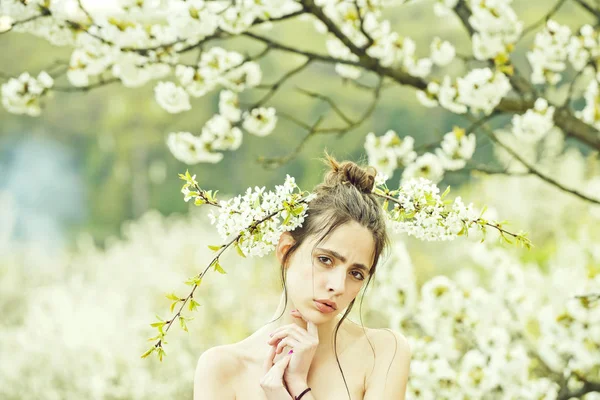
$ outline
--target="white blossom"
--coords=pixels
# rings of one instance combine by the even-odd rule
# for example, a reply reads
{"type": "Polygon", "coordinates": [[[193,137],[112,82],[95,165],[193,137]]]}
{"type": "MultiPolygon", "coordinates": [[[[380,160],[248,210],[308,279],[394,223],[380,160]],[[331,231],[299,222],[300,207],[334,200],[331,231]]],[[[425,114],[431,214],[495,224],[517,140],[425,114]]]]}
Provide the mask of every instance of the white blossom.
{"type": "Polygon", "coordinates": [[[179,113],[185,111],[190,110],[191,106],[188,94],[183,87],[178,86],[172,82],[168,81],[166,82],[159,82],[154,89],[155,93],[155,97],[158,104],[169,113],[179,113]]]}
{"type": "Polygon", "coordinates": [[[237,150],[241,144],[242,140],[242,133],[240,129],[232,126],[230,120],[219,114],[216,114],[207,121],[202,130],[200,138],[205,144],[205,147],[211,151],[214,150],[237,150]]]}
{"type": "Polygon", "coordinates": [[[240,34],[249,28],[256,17],[252,9],[247,9],[240,7],[230,6],[221,14],[221,18],[219,20],[219,27],[225,31],[232,34],[240,34]]]}
{"type": "Polygon", "coordinates": [[[455,48],[451,43],[447,41],[443,41],[439,37],[435,37],[432,42],[430,46],[431,56],[431,60],[437,65],[441,66],[445,66],[449,64],[455,57],[455,48]]]}
{"type": "Polygon", "coordinates": [[[203,141],[189,132],[169,133],[166,143],[170,151],[176,159],[188,164],[195,164],[201,162],[216,163],[222,160],[224,154],[220,153],[214,153],[207,150],[207,143],[203,141]]]}
{"type": "Polygon", "coordinates": [[[457,84],[458,96],[457,101],[469,107],[472,112],[482,111],[488,116],[500,102],[505,95],[510,91],[511,87],[509,80],[503,73],[496,71],[494,72],[487,67],[482,69],[472,69],[466,76],[461,78],[457,78],[457,84]]]}
{"type": "Polygon", "coordinates": [[[276,110],[272,107],[267,108],[263,107],[253,109],[249,112],[245,112],[243,116],[244,120],[242,124],[243,128],[248,131],[248,132],[257,136],[268,136],[273,130],[277,122],[276,110]]]}
{"type": "Polygon", "coordinates": [[[597,79],[592,79],[588,85],[585,91],[584,96],[586,102],[583,110],[575,112],[575,115],[582,120],[587,123],[597,128],[600,128],[600,113],[598,113],[598,108],[600,107],[599,94],[599,87],[597,79]]]}
{"type": "Polygon", "coordinates": [[[237,94],[231,91],[227,90],[220,91],[219,100],[219,113],[230,121],[235,122],[239,121],[241,118],[241,111],[239,108],[239,100],[237,94]]]}
{"type": "Polygon", "coordinates": [[[568,54],[568,46],[571,41],[571,31],[569,27],[561,25],[550,18],[547,22],[544,30],[536,35],[533,50],[527,53],[527,57],[532,69],[531,79],[532,83],[537,84],[548,83],[552,85],[556,84],[562,79],[561,72],[565,70],[566,66],[565,61],[568,54]]]}
{"type": "Polygon", "coordinates": [[[235,68],[223,76],[220,80],[222,85],[236,92],[240,92],[248,88],[251,88],[259,85],[262,79],[262,71],[257,63],[253,62],[247,62],[237,68],[235,68]]]}
{"type": "Polygon", "coordinates": [[[439,88],[439,92],[437,96],[440,105],[445,108],[453,112],[458,114],[462,114],[467,112],[467,106],[459,101],[459,93],[457,89],[457,85],[452,83],[450,76],[445,76],[443,80],[442,84],[439,88]]]}
{"type": "Polygon", "coordinates": [[[372,131],[367,135],[364,146],[368,157],[368,163],[382,173],[388,176],[393,175],[395,169],[400,166],[407,165],[415,160],[417,154],[413,151],[414,139],[410,136],[400,139],[395,131],[389,130],[383,135],[377,138],[372,131]]]}
{"type": "Polygon", "coordinates": [[[466,165],[466,161],[470,160],[475,151],[476,143],[476,139],[473,133],[466,135],[463,129],[454,129],[453,131],[445,134],[440,145],[442,149],[436,149],[436,153],[440,160],[444,169],[452,171],[462,169],[466,165]]]}
{"type": "Polygon", "coordinates": [[[440,17],[444,17],[450,14],[451,10],[457,5],[458,1],[459,0],[436,0],[434,4],[434,11],[436,15],[440,17]]]}
{"type": "Polygon", "coordinates": [[[536,99],[536,101],[533,109],[529,109],[522,115],[514,115],[512,119],[512,132],[519,138],[527,142],[537,142],[554,126],[553,117],[555,108],[553,106],[549,106],[546,100],[542,98],[536,99]]]}
{"type": "Polygon", "coordinates": [[[441,160],[434,154],[430,153],[426,153],[416,158],[414,162],[406,166],[402,174],[402,182],[416,178],[424,178],[436,183],[442,180],[444,173],[444,169],[441,160]]]}
{"type": "Polygon", "coordinates": [[[310,200],[315,199],[314,195],[305,196],[306,202],[300,202],[301,195],[293,177],[288,175],[283,185],[277,185],[274,191],[266,191],[264,187],[248,188],[244,195],[235,197],[227,201],[220,201],[220,209],[212,211],[209,215],[211,224],[215,225],[222,239],[226,241],[238,235],[241,235],[237,242],[242,252],[246,255],[262,257],[274,250],[282,232],[292,230],[302,225],[310,200]],[[249,231],[248,227],[255,223],[256,229],[249,231]]]}
{"type": "Polygon", "coordinates": [[[53,86],[54,82],[51,76],[43,70],[36,79],[24,71],[18,78],[12,78],[6,83],[2,84],[1,90],[2,98],[2,104],[9,112],[17,114],[26,114],[30,116],[39,116],[41,112],[40,103],[41,97],[47,93],[53,86]]]}
{"type": "Polygon", "coordinates": [[[217,83],[215,78],[215,74],[206,68],[196,68],[178,65],[175,70],[175,74],[180,83],[191,96],[196,97],[202,97],[213,89],[217,83]]]}

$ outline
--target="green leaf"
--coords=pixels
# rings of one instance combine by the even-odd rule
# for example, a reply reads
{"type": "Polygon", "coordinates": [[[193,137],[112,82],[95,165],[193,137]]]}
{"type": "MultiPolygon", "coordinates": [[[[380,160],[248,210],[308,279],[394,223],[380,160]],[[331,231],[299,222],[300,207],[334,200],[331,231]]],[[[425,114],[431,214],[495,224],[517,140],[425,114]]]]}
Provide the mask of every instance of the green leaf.
{"type": "Polygon", "coordinates": [[[208,248],[214,251],[217,251],[221,249],[221,248],[225,246],[222,245],[209,245],[208,248]]]}
{"type": "Polygon", "coordinates": [[[170,293],[166,295],[167,298],[171,300],[178,301],[180,301],[180,298],[173,293],[170,293]]]}
{"type": "Polygon", "coordinates": [[[149,324],[153,327],[158,327],[162,328],[166,323],[163,321],[159,322],[156,322],[149,324]]]}
{"type": "Polygon", "coordinates": [[[151,341],[162,340],[164,338],[164,334],[160,333],[158,335],[147,339],[147,341],[151,341]]]}
{"type": "Polygon", "coordinates": [[[285,225],[287,225],[289,222],[291,218],[291,216],[292,216],[290,211],[288,211],[286,216],[282,224],[285,225]]]}
{"type": "Polygon", "coordinates": [[[238,254],[239,255],[244,258],[246,258],[246,256],[240,246],[238,242],[236,240],[235,245],[235,247],[238,254]]]}
{"type": "Polygon", "coordinates": [[[295,216],[301,215],[304,210],[304,208],[302,204],[301,204],[299,205],[298,205],[292,209],[292,215],[295,216]]]}
{"type": "Polygon", "coordinates": [[[173,312],[175,307],[179,302],[180,301],[175,301],[177,302],[173,302],[170,307],[170,311],[171,313],[173,312]]]}
{"type": "Polygon", "coordinates": [[[185,318],[184,318],[180,316],[179,319],[181,328],[185,331],[188,332],[188,330],[185,322],[185,318]]]}
{"type": "Polygon", "coordinates": [[[194,276],[190,278],[188,278],[185,282],[186,285],[195,286],[200,286],[202,280],[203,279],[198,276],[194,276]]]}
{"type": "Polygon", "coordinates": [[[442,193],[441,197],[442,201],[449,193],[450,191],[450,187],[449,185],[443,193],[442,193]]]}
{"type": "Polygon", "coordinates": [[[154,346],[148,350],[143,354],[142,353],[141,358],[145,358],[147,357],[156,350],[156,347],[154,346]]]}
{"type": "Polygon", "coordinates": [[[481,219],[484,214],[487,210],[487,206],[484,206],[480,214],[479,218],[481,219]]]}
{"type": "Polygon", "coordinates": [[[195,310],[200,304],[192,298],[190,300],[188,309],[191,311],[195,311],[195,310]]]}
{"type": "Polygon", "coordinates": [[[221,274],[226,274],[226,272],[221,266],[218,260],[219,259],[215,260],[214,267],[215,271],[219,272],[221,274]]]}
{"type": "Polygon", "coordinates": [[[159,346],[158,351],[158,356],[160,361],[162,362],[163,357],[167,355],[166,354],[161,346],[160,348],[159,346]]]}

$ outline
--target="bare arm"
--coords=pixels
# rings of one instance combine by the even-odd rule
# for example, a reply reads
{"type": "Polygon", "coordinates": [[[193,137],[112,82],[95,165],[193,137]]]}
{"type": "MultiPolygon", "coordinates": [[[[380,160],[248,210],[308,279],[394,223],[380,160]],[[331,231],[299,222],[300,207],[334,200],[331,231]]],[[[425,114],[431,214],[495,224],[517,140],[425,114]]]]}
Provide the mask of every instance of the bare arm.
{"type": "Polygon", "coordinates": [[[237,361],[224,347],[214,347],[204,352],[199,358],[195,372],[194,381],[193,400],[235,400],[235,392],[232,385],[233,372],[235,371],[237,361]]]}

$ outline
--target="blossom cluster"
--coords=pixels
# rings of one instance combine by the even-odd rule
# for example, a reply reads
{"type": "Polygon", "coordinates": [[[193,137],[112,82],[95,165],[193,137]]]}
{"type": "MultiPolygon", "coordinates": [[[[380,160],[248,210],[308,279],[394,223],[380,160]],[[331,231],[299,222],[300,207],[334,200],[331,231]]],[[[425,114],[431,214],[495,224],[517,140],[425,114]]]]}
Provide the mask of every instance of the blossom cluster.
{"type": "MultiPolygon", "coordinates": [[[[214,227],[209,224],[201,207],[185,215],[165,216],[153,209],[134,221],[124,223],[118,237],[109,238],[104,246],[98,247],[90,235],[81,233],[70,248],[47,250],[37,242],[25,243],[14,240],[16,225],[0,224],[0,308],[4,310],[0,333],[0,354],[14,353],[11,362],[0,362],[0,399],[149,399],[155,396],[171,399],[192,398],[193,374],[199,355],[213,346],[242,339],[245,333],[259,328],[271,317],[273,304],[278,300],[277,269],[271,260],[251,258],[235,260],[235,274],[217,275],[197,292],[195,298],[200,304],[188,325],[190,331],[200,333],[202,341],[175,331],[166,350],[170,362],[138,358],[147,345],[148,321],[156,312],[163,313],[168,303],[163,294],[167,288],[180,288],[182,277],[191,276],[203,268],[214,252],[200,243],[211,243],[215,237],[214,227]],[[48,346],[48,338],[54,338],[58,345],[48,346]],[[239,301],[251,297],[252,302],[239,301]]],[[[0,221],[18,216],[18,207],[5,204],[6,192],[0,191],[0,221]]]]}
{"type": "MultiPolygon", "coordinates": [[[[411,258],[405,245],[398,239],[386,264],[378,268],[379,277],[369,300],[369,308],[388,320],[390,328],[403,330],[411,346],[411,373],[408,385],[407,399],[453,399],[466,397],[480,399],[510,398],[532,400],[556,400],[560,390],[576,391],[582,387],[581,378],[597,383],[599,376],[597,371],[600,354],[600,302],[593,303],[577,299],[574,294],[598,290],[600,286],[598,275],[593,275],[583,259],[575,265],[561,264],[561,249],[568,252],[574,243],[567,242],[554,253],[548,273],[536,265],[524,265],[504,249],[473,244],[462,247],[461,257],[452,261],[461,263],[462,268],[452,274],[453,278],[438,274],[418,287],[411,258]]],[[[452,251],[442,249],[435,259],[442,263],[452,251]]]]}
{"type": "Polygon", "coordinates": [[[597,74],[593,79],[591,79],[584,92],[585,106],[582,110],[575,113],[576,116],[585,122],[593,126],[597,129],[600,129],[600,114],[598,111],[600,104],[599,81],[600,75],[597,74]]]}
{"type": "MultiPolygon", "coordinates": [[[[390,21],[382,19],[382,10],[388,2],[366,3],[347,1],[319,1],[314,3],[321,6],[324,13],[356,47],[364,47],[368,55],[376,59],[383,67],[401,67],[412,76],[425,77],[430,74],[433,64],[446,65],[454,58],[455,52],[454,47],[448,42],[435,37],[431,45],[431,57],[417,58],[415,41],[392,30],[390,21]]],[[[333,57],[355,63],[360,58],[335,36],[330,34],[326,40],[326,47],[329,54],[333,57]]],[[[336,72],[343,77],[356,80],[361,74],[361,68],[348,64],[338,63],[335,68],[336,72]]],[[[320,19],[313,19],[315,29],[319,32],[324,34],[328,33],[328,29],[320,19]]]]}
{"type": "Polygon", "coordinates": [[[425,178],[435,183],[440,182],[446,170],[455,171],[465,167],[466,163],[473,156],[476,145],[476,139],[474,134],[468,134],[462,129],[455,127],[452,131],[445,134],[440,144],[440,148],[435,149],[435,153],[425,153],[419,156],[413,149],[414,139],[411,135],[400,139],[394,131],[390,130],[380,137],[376,137],[372,132],[368,134],[364,145],[368,158],[369,165],[373,166],[381,173],[391,177],[396,168],[403,167],[402,182],[419,177],[425,178]]]}
{"type": "MultiPolygon", "coordinates": [[[[385,213],[394,232],[407,234],[422,240],[433,241],[440,241],[453,240],[459,235],[466,234],[478,227],[483,228],[478,224],[479,216],[472,204],[465,205],[460,197],[456,197],[449,209],[443,201],[448,191],[440,195],[440,189],[433,183],[423,178],[409,180],[403,183],[398,190],[389,192],[390,200],[393,204],[392,209],[385,213]]],[[[376,193],[381,190],[377,188],[376,193]]],[[[384,205],[385,210],[388,205],[384,205]]]]}
{"type": "Polygon", "coordinates": [[[600,54],[600,42],[598,33],[590,24],[582,25],[577,34],[573,34],[569,27],[550,19],[546,24],[543,30],[536,35],[533,49],[526,54],[533,71],[531,77],[533,83],[557,85],[562,79],[562,74],[567,66],[566,61],[568,60],[576,71],[580,71],[600,54]]]}
{"type": "Polygon", "coordinates": [[[526,142],[538,142],[554,125],[553,119],[555,107],[549,106],[547,101],[542,98],[538,98],[535,103],[533,109],[529,109],[522,115],[514,115],[512,119],[512,132],[520,139],[526,142]]]}
{"type": "Polygon", "coordinates": [[[216,151],[233,151],[239,148],[242,142],[243,136],[240,125],[248,132],[257,136],[265,136],[271,133],[275,128],[277,121],[276,110],[272,107],[260,107],[254,108],[248,112],[243,112],[239,107],[238,94],[229,90],[221,90],[219,100],[219,113],[214,115],[205,123],[200,135],[196,136],[189,132],[178,132],[170,133],[167,139],[168,148],[177,159],[188,164],[195,164],[201,162],[217,163],[222,160],[223,154],[216,151]]]}
{"type": "Polygon", "coordinates": [[[569,27],[561,25],[553,20],[548,20],[546,24],[545,29],[536,35],[533,48],[527,55],[528,60],[532,68],[531,79],[532,83],[537,84],[543,84],[548,83],[555,86],[562,78],[561,72],[565,70],[566,66],[565,62],[569,53],[569,46],[576,44],[571,39],[571,31],[569,27]]]}
{"type": "MultiPolygon", "coordinates": [[[[468,192],[475,192],[488,200],[489,211],[510,219],[520,218],[520,223],[529,227],[540,239],[550,234],[554,239],[525,253],[496,245],[490,240],[483,244],[468,240],[461,245],[412,241],[409,248],[400,237],[394,238],[389,257],[378,267],[376,283],[368,299],[370,312],[389,323],[388,328],[402,330],[411,342],[412,356],[407,398],[453,399],[466,397],[480,399],[543,399],[572,398],[565,393],[576,393],[584,387],[584,380],[595,384],[600,381],[600,301],[584,294],[600,294],[600,252],[598,245],[600,213],[591,211],[599,206],[582,207],[579,199],[564,193],[557,193],[542,180],[495,175],[469,184],[468,192]]],[[[587,165],[585,155],[571,151],[559,157],[542,158],[553,175],[579,186],[589,185],[591,195],[598,186],[598,163],[587,165]]],[[[598,399],[600,394],[591,392],[581,398],[598,399]]]]}
{"type": "Polygon", "coordinates": [[[469,4],[472,15],[469,18],[469,22],[475,31],[472,37],[472,46],[474,57],[480,60],[494,59],[501,55],[506,55],[510,53],[521,34],[523,29],[523,22],[518,20],[518,17],[510,5],[513,0],[499,0],[490,2],[484,1],[470,0],[469,4]]]}
{"type": "Polygon", "coordinates": [[[1,89],[3,106],[10,112],[18,114],[26,114],[30,116],[39,116],[41,112],[40,104],[40,100],[54,84],[53,78],[43,70],[36,78],[25,72],[21,74],[18,78],[12,78],[6,83],[2,85],[1,89]]]}
{"type": "Polygon", "coordinates": [[[403,139],[399,138],[396,132],[392,130],[388,130],[384,135],[378,137],[372,132],[367,134],[364,147],[368,157],[368,164],[376,168],[381,173],[390,176],[394,173],[395,169],[401,166],[405,166],[411,163],[416,159],[417,155],[413,149],[414,143],[414,138],[407,136],[403,139]]]}
{"type": "Polygon", "coordinates": [[[264,187],[248,188],[245,194],[237,196],[227,201],[220,201],[218,209],[213,210],[209,215],[211,224],[215,225],[218,232],[222,239],[227,242],[233,240],[244,255],[261,257],[273,251],[283,231],[292,231],[303,224],[308,207],[308,203],[315,198],[315,194],[307,194],[300,191],[293,177],[288,175],[283,185],[277,185],[274,191],[266,191],[264,187]]]}
{"type": "Polygon", "coordinates": [[[499,70],[494,71],[489,68],[472,69],[466,76],[457,78],[455,83],[449,76],[445,76],[441,84],[433,81],[428,84],[427,88],[423,91],[417,91],[417,97],[420,103],[427,107],[434,107],[439,105],[454,113],[461,114],[466,113],[469,109],[474,113],[482,111],[488,116],[511,89],[511,85],[507,76],[499,70]]]}

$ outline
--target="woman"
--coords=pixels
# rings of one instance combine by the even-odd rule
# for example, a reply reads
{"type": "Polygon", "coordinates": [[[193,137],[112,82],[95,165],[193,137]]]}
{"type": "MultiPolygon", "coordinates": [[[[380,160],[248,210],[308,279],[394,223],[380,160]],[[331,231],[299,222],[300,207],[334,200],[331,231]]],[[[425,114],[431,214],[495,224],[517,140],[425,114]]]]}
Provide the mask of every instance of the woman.
{"type": "Polygon", "coordinates": [[[200,356],[195,374],[194,400],[336,400],[340,399],[371,400],[404,399],[410,363],[410,351],[407,341],[401,334],[385,329],[367,329],[346,319],[361,288],[366,287],[374,276],[379,258],[387,242],[383,212],[372,192],[376,174],[373,168],[364,169],[352,162],[339,162],[327,155],[330,168],[322,183],[315,188],[316,198],[310,202],[303,226],[281,235],[276,251],[280,263],[284,291],[273,321],[238,343],[211,348],[200,356]]]}

